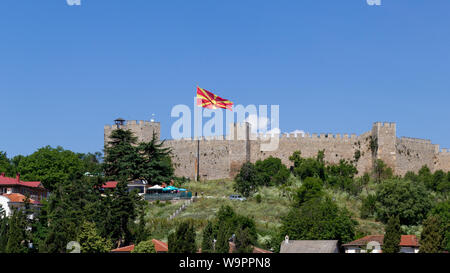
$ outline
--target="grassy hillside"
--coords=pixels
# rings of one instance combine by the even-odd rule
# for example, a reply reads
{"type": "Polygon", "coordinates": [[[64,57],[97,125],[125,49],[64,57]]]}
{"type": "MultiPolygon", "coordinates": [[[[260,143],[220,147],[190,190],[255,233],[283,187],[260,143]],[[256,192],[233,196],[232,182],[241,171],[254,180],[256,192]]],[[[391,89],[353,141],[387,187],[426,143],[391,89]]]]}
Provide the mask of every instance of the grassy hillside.
{"type": "MultiPolygon", "coordinates": [[[[278,230],[278,228],[281,224],[281,217],[289,211],[290,201],[283,190],[278,187],[262,187],[257,194],[262,196],[260,204],[255,197],[248,198],[246,201],[228,200],[229,195],[235,194],[232,180],[217,180],[212,181],[190,182],[182,186],[194,193],[197,192],[199,198],[173,220],[170,221],[166,219],[183,204],[181,202],[173,204],[168,202],[167,204],[151,205],[149,212],[149,216],[159,218],[152,220],[153,225],[161,225],[160,229],[154,227],[160,239],[166,239],[168,233],[175,228],[174,222],[190,219],[197,226],[199,242],[201,240],[200,231],[208,219],[212,219],[222,205],[229,205],[239,214],[252,217],[255,221],[259,235],[259,244],[264,247],[264,241],[273,236],[278,230]]],[[[382,234],[384,230],[384,224],[372,220],[359,218],[359,211],[362,203],[359,199],[341,191],[334,192],[328,189],[327,193],[334,198],[339,205],[346,208],[351,212],[353,217],[359,223],[358,234],[382,234]]],[[[300,186],[300,181],[294,181],[293,188],[300,186]]],[[[292,177],[289,179],[296,179],[292,177]]]]}

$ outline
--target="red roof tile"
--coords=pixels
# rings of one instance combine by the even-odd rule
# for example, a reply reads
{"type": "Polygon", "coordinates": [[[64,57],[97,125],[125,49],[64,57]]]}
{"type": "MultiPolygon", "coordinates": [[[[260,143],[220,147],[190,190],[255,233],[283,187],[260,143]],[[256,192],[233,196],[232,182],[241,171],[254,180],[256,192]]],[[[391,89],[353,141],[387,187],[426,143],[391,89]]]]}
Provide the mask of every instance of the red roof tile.
{"type": "Polygon", "coordinates": [[[411,246],[418,247],[419,245],[418,238],[414,235],[402,235],[401,238],[400,246],[411,246]]]}
{"type": "MultiPolygon", "coordinates": [[[[152,239],[152,241],[155,247],[156,252],[159,253],[164,252],[168,252],[168,244],[161,241],[160,240],[152,239]]],[[[135,247],[134,243],[133,245],[131,245],[115,249],[111,250],[111,252],[118,252],[129,253],[133,251],[135,247]]]]}
{"type": "Polygon", "coordinates": [[[43,187],[40,181],[31,181],[25,182],[27,181],[21,181],[19,178],[21,177],[12,178],[3,176],[3,175],[4,174],[0,175],[0,185],[10,185],[23,186],[36,188],[39,187],[43,187]]]}
{"type": "MultiPolygon", "coordinates": [[[[383,245],[384,235],[369,235],[364,237],[343,245],[344,246],[366,246],[368,242],[375,241],[381,244],[382,245],[383,245]]],[[[400,246],[409,246],[418,247],[419,245],[417,237],[414,235],[402,235],[401,237],[400,246]]]]}
{"type": "Polygon", "coordinates": [[[131,245],[127,246],[121,247],[111,250],[111,252],[130,252],[134,250],[134,245],[131,245]]]}
{"type": "Polygon", "coordinates": [[[154,242],[155,249],[157,253],[160,252],[168,252],[168,244],[158,240],[154,239],[152,239],[153,244],[154,242]]]}
{"type": "Polygon", "coordinates": [[[105,184],[101,187],[104,188],[116,188],[118,182],[116,181],[107,181],[109,182],[105,182],[105,184]]]}
{"type": "MultiPolygon", "coordinates": [[[[11,201],[9,202],[16,203],[23,203],[25,201],[26,197],[26,196],[23,195],[18,193],[14,193],[10,194],[5,194],[1,195],[6,197],[11,201]]],[[[29,199],[31,204],[40,204],[39,202],[32,199],[29,199]]]]}

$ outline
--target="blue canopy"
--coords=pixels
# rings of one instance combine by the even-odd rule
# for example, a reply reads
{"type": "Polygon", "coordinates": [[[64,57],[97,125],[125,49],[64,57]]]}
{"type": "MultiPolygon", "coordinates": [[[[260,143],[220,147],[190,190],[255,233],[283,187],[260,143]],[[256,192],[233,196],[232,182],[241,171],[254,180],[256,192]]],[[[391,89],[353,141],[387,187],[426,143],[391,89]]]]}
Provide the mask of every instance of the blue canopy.
{"type": "Polygon", "coordinates": [[[186,189],[180,188],[177,190],[182,191],[188,191],[186,189]]]}
{"type": "Polygon", "coordinates": [[[166,191],[177,190],[179,189],[173,186],[169,186],[165,188],[163,188],[163,191],[166,191]]]}

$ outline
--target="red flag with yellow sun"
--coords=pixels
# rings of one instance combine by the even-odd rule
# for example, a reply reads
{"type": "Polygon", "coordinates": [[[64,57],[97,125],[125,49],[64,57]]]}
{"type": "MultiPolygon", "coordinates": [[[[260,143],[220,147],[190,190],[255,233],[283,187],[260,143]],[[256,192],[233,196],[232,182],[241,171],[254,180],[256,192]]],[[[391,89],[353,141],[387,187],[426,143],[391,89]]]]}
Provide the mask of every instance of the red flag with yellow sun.
{"type": "Polygon", "coordinates": [[[222,98],[206,90],[199,87],[197,87],[197,106],[199,106],[210,109],[217,109],[219,108],[228,109],[232,111],[232,107],[233,103],[230,101],[222,98]]]}

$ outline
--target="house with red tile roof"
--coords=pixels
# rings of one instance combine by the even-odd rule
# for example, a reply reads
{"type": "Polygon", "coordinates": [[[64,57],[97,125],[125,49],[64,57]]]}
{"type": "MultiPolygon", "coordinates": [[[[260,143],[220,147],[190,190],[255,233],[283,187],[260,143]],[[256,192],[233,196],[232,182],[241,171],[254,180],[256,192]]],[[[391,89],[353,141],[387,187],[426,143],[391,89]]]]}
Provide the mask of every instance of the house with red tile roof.
{"type": "MultiPolygon", "coordinates": [[[[345,249],[345,253],[365,253],[368,251],[365,249],[373,249],[370,253],[381,253],[383,244],[384,235],[369,235],[346,244],[342,245],[345,249]]],[[[416,235],[402,235],[401,240],[399,244],[400,248],[400,253],[419,253],[419,241],[416,235]]]]}
{"type": "MultiPolygon", "coordinates": [[[[161,240],[152,239],[152,241],[154,245],[156,253],[167,253],[168,251],[168,247],[167,243],[160,241],[161,240]]],[[[113,253],[130,253],[134,250],[135,246],[134,244],[132,245],[127,246],[119,248],[117,248],[110,251],[113,253]]]]}
{"type": "Polygon", "coordinates": [[[4,173],[0,173],[0,194],[9,194],[16,193],[28,196],[32,199],[39,201],[48,197],[49,192],[45,188],[41,182],[37,181],[21,181],[19,172],[15,178],[6,177],[4,173]]]}
{"type": "MultiPolygon", "coordinates": [[[[4,210],[5,214],[6,218],[7,217],[11,216],[14,209],[23,209],[25,206],[26,196],[22,194],[18,193],[11,193],[9,194],[4,194],[0,195],[0,207],[4,210]]],[[[30,202],[31,207],[40,207],[40,202],[33,199],[29,199],[29,204],[30,202]]]]}

